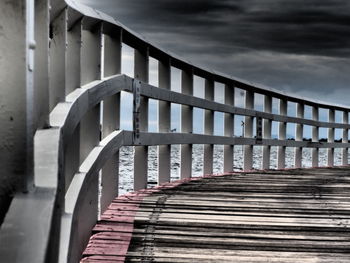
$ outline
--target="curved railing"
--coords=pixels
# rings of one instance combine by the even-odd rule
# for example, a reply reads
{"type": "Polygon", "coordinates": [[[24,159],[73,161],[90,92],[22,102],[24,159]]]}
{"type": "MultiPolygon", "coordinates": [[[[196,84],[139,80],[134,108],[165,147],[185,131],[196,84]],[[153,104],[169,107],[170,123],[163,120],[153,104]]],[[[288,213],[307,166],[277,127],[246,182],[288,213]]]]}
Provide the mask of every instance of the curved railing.
{"type": "Polygon", "coordinates": [[[343,165],[348,165],[348,131],[350,127],[348,123],[349,108],[306,99],[263,87],[197,66],[153,45],[112,18],[102,13],[69,0],[65,0],[67,4],[53,5],[51,16],[50,75],[54,81],[50,86],[50,128],[36,131],[34,144],[35,154],[34,180],[35,188],[31,193],[17,195],[13,201],[5,221],[8,244],[7,254],[1,256],[10,260],[15,257],[17,262],[78,262],[99,215],[118,193],[118,151],[121,146],[135,146],[134,165],[134,190],[147,188],[147,146],[158,145],[159,172],[158,184],[170,181],[170,145],[181,144],[181,178],[191,177],[192,144],[204,144],[203,174],[213,173],[213,145],[224,145],[224,172],[233,170],[233,145],[244,145],[244,170],[251,170],[253,166],[253,146],[258,145],[263,146],[262,169],[270,169],[271,146],[278,146],[278,168],[285,168],[286,147],[295,147],[295,167],[301,167],[303,147],[312,148],[312,166],[319,166],[318,148],[328,148],[328,166],[334,166],[334,148],[343,148],[343,165]],[[132,93],[134,98],[133,131],[120,131],[120,95],[122,91],[132,93]],[[121,74],[121,48],[122,42],[135,49],[134,71],[135,79],[121,74]],[[158,133],[148,132],[148,99],[159,100],[158,133]],[[170,132],[171,115],[170,111],[171,103],[181,104],[181,133],[170,132]],[[193,107],[205,109],[204,134],[193,134],[193,107]],[[158,60],[159,88],[148,84],[149,56],[158,60]],[[193,79],[195,75],[205,79],[205,99],[193,97],[193,79]],[[171,66],[182,70],[180,94],[171,90],[171,66]],[[214,136],[214,112],[224,112],[224,136],[214,136]],[[234,137],[234,115],[245,116],[244,137],[234,137]],[[224,83],[224,103],[214,102],[214,82],[224,83]],[[234,102],[235,87],[245,91],[245,107],[235,107],[234,102]],[[254,94],[264,95],[264,111],[258,111],[254,109],[254,94]],[[286,135],[287,123],[296,123],[295,140],[287,140],[286,135]],[[303,141],[303,125],[312,125],[312,141],[303,141]],[[297,106],[297,117],[287,116],[287,102],[294,102],[297,106]],[[271,137],[272,121],[280,122],[278,140],[271,137]],[[319,142],[319,127],[328,128],[328,142],[319,142]],[[319,108],[328,109],[329,121],[319,121],[319,108]],[[334,142],[334,132],[336,128],[343,130],[342,142],[334,142]],[[272,113],[272,98],[279,99],[279,114],[272,113]],[[312,106],[312,119],[304,118],[305,106],[312,106]],[[335,111],[343,112],[343,123],[335,123],[335,111]],[[253,131],[254,119],[256,123],[256,137],[253,131]]]}

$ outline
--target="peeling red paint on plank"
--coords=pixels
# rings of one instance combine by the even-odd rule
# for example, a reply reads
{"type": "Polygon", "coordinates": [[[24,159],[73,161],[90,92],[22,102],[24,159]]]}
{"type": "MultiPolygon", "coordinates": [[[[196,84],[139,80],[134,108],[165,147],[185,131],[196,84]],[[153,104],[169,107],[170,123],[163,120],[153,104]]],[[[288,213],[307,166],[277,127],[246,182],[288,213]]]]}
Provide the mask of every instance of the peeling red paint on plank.
{"type": "Polygon", "coordinates": [[[203,178],[218,176],[223,176],[223,174],[218,175],[206,175],[199,177],[188,178],[166,183],[150,189],[145,189],[125,194],[114,199],[101,217],[101,220],[97,223],[93,229],[93,233],[85,250],[83,253],[82,263],[96,263],[100,262],[109,263],[115,263],[124,262],[129,247],[133,232],[135,216],[144,198],[154,193],[160,192],[163,190],[170,189],[189,182],[199,180],[203,178]]]}

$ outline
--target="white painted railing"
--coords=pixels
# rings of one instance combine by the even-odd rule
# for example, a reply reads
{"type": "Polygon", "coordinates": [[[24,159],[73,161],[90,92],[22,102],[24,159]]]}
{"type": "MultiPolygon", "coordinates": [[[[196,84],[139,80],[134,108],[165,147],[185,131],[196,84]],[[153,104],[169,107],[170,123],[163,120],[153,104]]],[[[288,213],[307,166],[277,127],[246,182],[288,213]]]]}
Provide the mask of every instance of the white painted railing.
{"type": "MultiPolygon", "coordinates": [[[[328,166],[334,166],[334,148],[343,148],[343,165],[348,165],[348,131],[350,127],[348,120],[349,108],[310,100],[266,88],[226,75],[201,68],[153,45],[109,16],[69,0],[66,5],[60,2],[54,4],[48,17],[49,5],[43,5],[44,11],[35,13],[45,21],[50,21],[50,30],[46,26],[38,47],[50,35],[50,48],[44,56],[50,55],[50,60],[36,60],[36,70],[46,69],[49,80],[47,93],[49,98],[46,113],[49,117],[48,127],[38,125],[34,140],[34,190],[15,196],[0,233],[1,246],[0,257],[7,262],[78,262],[99,215],[118,194],[118,168],[119,148],[126,145],[135,146],[134,165],[134,190],[147,188],[148,146],[158,145],[159,174],[158,183],[170,182],[170,145],[181,144],[181,178],[192,177],[192,144],[204,144],[203,170],[205,174],[213,173],[213,145],[224,145],[224,172],[233,171],[234,145],[244,145],[244,170],[251,170],[253,166],[253,146],[263,146],[262,168],[270,169],[271,146],[278,146],[278,168],[285,168],[286,147],[295,147],[295,167],[301,167],[302,148],[312,148],[312,166],[319,166],[318,148],[328,148],[328,166]],[[120,91],[132,93],[134,97],[133,131],[120,131],[120,91]],[[123,42],[135,49],[134,79],[121,74],[121,46],[123,42]],[[158,133],[148,133],[148,99],[159,100],[158,133]],[[181,104],[181,133],[170,132],[171,115],[170,111],[171,103],[181,104]],[[205,109],[204,134],[193,134],[193,107],[205,109]],[[159,88],[148,84],[149,56],[158,60],[159,88]],[[181,93],[171,91],[171,66],[182,70],[181,93]],[[193,97],[193,79],[195,75],[205,79],[205,99],[193,97]],[[214,112],[224,112],[224,136],[214,136],[214,112]],[[245,116],[244,137],[234,137],[234,115],[245,116]],[[214,102],[214,82],[225,84],[224,103],[214,102]],[[245,90],[245,108],[234,106],[234,88],[245,90]],[[264,95],[264,111],[254,110],[254,94],[264,95]],[[296,123],[295,140],[287,140],[286,135],[287,123],[296,123]],[[303,141],[303,124],[312,126],[312,141],[303,141]],[[297,117],[287,116],[287,102],[297,103],[297,117]],[[319,142],[319,127],[328,128],[328,142],[319,142]],[[319,121],[319,108],[327,109],[329,113],[329,122],[319,121]],[[271,139],[273,121],[279,122],[279,139],[271,139]],[[280,99],[279,114],[272,114],[272,98],[280,99]],[[335,128],[344,130],[342,142],[334,142],[335,128]],[[335,110],[343,112],[343,123],[334,123],[335,110]],[[305,106],[312,106],[312,120],[304,118],[305,106]],[[253,130],[254,120],[256,124],[256,137],[253,130]],[[101,193],[99,194],[99,177],[101,181],[101,193]]],[[[45,110],[39,114],[45,120],[45,110]]]]}

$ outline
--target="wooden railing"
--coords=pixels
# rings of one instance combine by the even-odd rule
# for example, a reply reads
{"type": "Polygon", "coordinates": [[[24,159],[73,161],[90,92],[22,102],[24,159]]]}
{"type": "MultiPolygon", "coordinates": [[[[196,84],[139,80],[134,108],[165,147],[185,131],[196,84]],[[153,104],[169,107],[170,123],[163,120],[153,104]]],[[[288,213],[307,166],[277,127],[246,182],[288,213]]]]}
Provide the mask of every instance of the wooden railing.
{"type": "MultiPolygon", "coordinates": [[[[46,70],[50,79],[47,92],[48,100],[49,125],[44,129],[37,129],[34,139],[34,189],[24,194],[16,195],[5,220],[0,237],[2,249],[0,256],[6,262],[78,262],[99,215],[118,194],[118,159],[120,146],[135,146],[134,161],[134,190],[147,188],[148,158],[148,145],[158,145],[158,184],[170,181],[171,164],[170,145],[181,144],[181,178],[192,177],[192,144],[204,144],[203,173],[208,174],[213,173],[213,145],[224,145],[224,172],[233,171],[234,145],[244,145],[244,170],[251,170],[253,166],[253,146],[263,146],[262,169],[270,169],[271,146],[278,146],[278,168],[285,168],[286,147],[294,147],[294,167],[301,167],[303,148],[312,148],[312,166],[319,166],[319,148],[328,148],[328,166],[334,166],[334,148],[343,148],[342,165],[348,165],[348,131],[350,127],[348,120],[349,108],[310,100],[263,87],[226,75],[202,68],[165,51],[150,43],[109,16],[70,0],[66,0],[66,5],[61,3],[53,6],[51,11],[50,28],[45,36],[50,38],[50,67],[46,70]],[[132,93],[134,102],[133,131],[120,131],[120,95],[121,91],[132,93]],[[134,48],[134,78],[121,74],[121,53],[122,42],[134,48]],[[148,99],[159,100],[158,132],[148,132],[148,99]],[[181,133],[171,132],[171,103],[181,104],[181,133]],[[204,109],[204,134],[193,134],[193,107],[204,109]],[[158,88],[149,84],[149,56],[158,61],[158,88]],[[171,66],[181,70],[181,93],[171,91],[171,66]],[[214,112],[224,112],[224,136],[214,136],[214,112]],[[193,96],[194,76],[205,78],[205,92],[204,99],[193,96]],[[234,136],[234,115],[245,117],[244,137],[234,136]],[[214,102],[214,90],[215,82],[224,84],[224,103],[214,102]],[[236,87],[245,91],[245,107],[235,107],[234,96],[236,87]],[[264,111],[258,111],[254,109],[254,94],[264,95],[264,111]],[[288,140],[286,133],[287,123],[296,123],[295,140],[288,140]],[[303,125],[312,125],[312,141],[303,140],[303,125]],[[287,102],[297,103],[296,117],[287,116],[287,102]],[[328,142],[319,142],[319,127],[328,128],[328,142]],[[328,109],[329,121],[319,121],[319,108],[328,109]],[[272,121],[279,122],[278,140],[272,138],[272,121]],[[334,129],[343,129],[342,142],[334,142],[334,129]],[[279,100],[279,114],[272,113],[273,98],[279,100]],[[312,106],[312,119],[304,118],[305,106],[312,106]],[[343,123],[335,123],[335,111],[343,112],[343,123]],[[253,129],[255,123],[256,128],[255,137],[253,129]]],[[[34,71],[42,68],[39,63],[34,71]]]]}

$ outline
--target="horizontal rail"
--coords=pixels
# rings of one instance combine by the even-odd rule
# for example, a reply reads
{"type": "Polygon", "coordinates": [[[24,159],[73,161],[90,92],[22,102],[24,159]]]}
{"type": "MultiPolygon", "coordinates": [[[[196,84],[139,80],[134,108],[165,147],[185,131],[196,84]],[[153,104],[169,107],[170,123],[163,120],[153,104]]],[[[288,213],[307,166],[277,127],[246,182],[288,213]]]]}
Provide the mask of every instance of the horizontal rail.
{"type": "Polygon", "coordinates": [[[50,114],[50,123],[51,127],[60,127],[62,130],[63,141],[68,141],[69,138],[77,125],[88,111],[104,99],[121,92],[122,91],[132,91],[132,79],[125,76],[118,75],[103,80],[95,81],[75,90],[66,97],[66,101],[57,105],[50,114]]]}
{"type": "MultiPolygon", "coordinates": [[[[150,98],[157,100],[167,101],[173,103],[195,107],[203,109],[232,114],[245,116],[258,117],[274,121],[281,122],[297,123],[312,126],[322,127],[329,128],[350,129],[350,125],[348,124],[317,121],[306,119],[275,114],[254,110],[237,107],[216,102],[172,91],[164,89],[159,88],[145,83],[141,83],[141,95],[150,98]]],[[[129,91],[128,89],[124,89],[124,91],[129,91]]]]}
{"type": "Polygon", "coordinates": [[[256,138],[234,137],[218,136],[210,135],[194,134],[182,133],[153,133],[150,132],[146,133],[140,133],[140,142],[137,144],[131,144],[127,146],[136,146],[140,145],[149,146],[165,145],[188,144],[202,144],[225,145],[244,145],[267,146],[299,147],[312,148],[346,148],[350,147],[350,143],[337,143],[319,142],[299,141],[289,140],[267,139],[261,139],[258,143],[256,138]]]}

